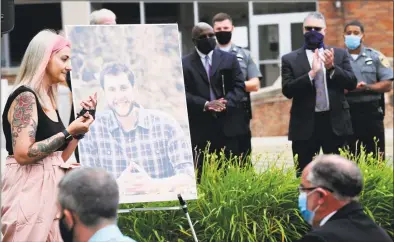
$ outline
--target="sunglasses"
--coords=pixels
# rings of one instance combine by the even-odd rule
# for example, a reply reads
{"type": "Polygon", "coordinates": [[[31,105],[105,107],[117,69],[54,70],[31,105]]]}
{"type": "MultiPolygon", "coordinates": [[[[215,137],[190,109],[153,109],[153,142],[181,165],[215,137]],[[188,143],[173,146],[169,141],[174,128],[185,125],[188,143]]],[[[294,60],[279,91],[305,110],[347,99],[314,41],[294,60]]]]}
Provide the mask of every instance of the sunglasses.
{"type": "Polygon", "coordinates": [[[215,37],[215,34],[211,33],[208,34],[202,35],[200,35],[197,39],[199,40],[207,38],[211,38],[215,37]]]}
{"type": "Polygon", "coordinates": [[[308,31],[312,31],[313,30],[319,32],[324,28],[320,27],[316,27],[310,26],[305,26],[304,29],[308,31]]]}
{"type": "Polygon", "coordinates": [[[311,187],[307,188],[302,186],[299,186],[298,189],[300,191],[310,191],[314,190],[318,188],[321,188],[326,190],[332,193],[333,191],[332,189],[322,186],[315,187],[311,187]]]}

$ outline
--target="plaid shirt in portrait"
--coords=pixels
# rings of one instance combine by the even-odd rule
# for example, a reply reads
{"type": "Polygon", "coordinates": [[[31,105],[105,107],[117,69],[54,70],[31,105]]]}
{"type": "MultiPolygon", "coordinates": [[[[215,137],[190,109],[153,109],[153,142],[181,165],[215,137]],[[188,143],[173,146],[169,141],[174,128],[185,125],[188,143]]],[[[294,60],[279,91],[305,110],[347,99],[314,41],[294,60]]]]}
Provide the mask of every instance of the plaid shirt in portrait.
{"type": "Polygon", "coordinates": [[[118,122],[113,112],[109,110],[97,114],[96,119],[90,127],[89,131],[79,143],[80,161],[82,166],[97,167],[101,167],[114,174],[116,178],[132,163],[136,164],[145,170],[145,172],[153,178],[164,178],[173,176],[180,173],[194,176],[194,169],[191,145],[177,121],[168,115],[161,111],[144,109],[140,108],[136,128],[128,132],[123,131],[118,122]]]}

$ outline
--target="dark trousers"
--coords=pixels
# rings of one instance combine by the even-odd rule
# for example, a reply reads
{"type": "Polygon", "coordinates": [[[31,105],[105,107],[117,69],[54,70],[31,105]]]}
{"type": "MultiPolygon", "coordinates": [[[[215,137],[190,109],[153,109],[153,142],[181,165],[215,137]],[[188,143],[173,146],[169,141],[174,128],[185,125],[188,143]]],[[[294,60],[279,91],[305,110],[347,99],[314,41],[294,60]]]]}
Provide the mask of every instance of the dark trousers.
{"type": "Polygon", "coordinates": [[[376,158],[378,154],[385,160],[385,136],[383,118],[384,118],[383,113],[380,112],[377,107],[373,110],[372,105],[364,104],[359,104],[357,105],[351,105],[350,109],[352,120],[353,131],[353,135],[348,137],[348,141],[350,152],[356,156],[360,153],[361,146],[364,146],[366,154],[372,153],[376,158]],[[369,113],[368,109],[372,109],[369,113]]]}
{"type": "MultiPolygon", "coordinates": [[[[216,131],[212,131],[210,137],[205,140],[202,140],[198,142],[192,142],[193,150],[193,156],[197,170],[197,182],[200,183],[201,177],[203,171],[204,159],[204,153],[206,149],[209,141],[210,143],[209,147],[207,151],[211,154],[215,152],[218,157],[216,161],[219,162],[221,155],[222,149],[225,148],[223,152],[227,161],[232,156],[239,153],[239,142],[237,137],[226,137],[218,128],[216,131]]],[[[223,164],[219,163],[218,165],[220,168],[223,164]]]]}
{"type": "Polygon", "coordinates": [[[325,112],[316,112],[315,117],[314,128],[312,136],[307,140],[292,140],[292,146],[293,156],[298,155],[297,161],[299,166],[296,166],[297,172],[297,177],[300,177],[303,170],[312,160],[314,156],[320,153],[320,149],[322,149],[324,154],[339,154],[339,148],[344,148],[346,143],[346,138],[341,136],[337,136],[333,131],[330,118],[330,112],[329,111],[325,112]]]}
{"type": "MultiPolygon", "coordinates": [[[[248,156],[251,155],[252,149],[251,139],[252,137],[250,128],[249,128],[247,133],[237,136],[238,141],[239,145],[239,152],[238,156],[241,156],[242,154],[242,159],[241,163],[245,165],[250,160],[248,156]]],[[[250,127],[250,121],[248,118],[248,127],[250,127]]]]}

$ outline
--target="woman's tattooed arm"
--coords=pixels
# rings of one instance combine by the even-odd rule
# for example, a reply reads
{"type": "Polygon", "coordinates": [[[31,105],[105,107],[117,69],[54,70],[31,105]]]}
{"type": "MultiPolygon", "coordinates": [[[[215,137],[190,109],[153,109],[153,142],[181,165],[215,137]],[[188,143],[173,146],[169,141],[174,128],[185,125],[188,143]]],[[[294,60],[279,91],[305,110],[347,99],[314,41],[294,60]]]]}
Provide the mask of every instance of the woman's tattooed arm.
{"type": "Polygon", "coordinates": [[[33,93],[29,92],[22,92],[15,100],[15,105],[13,110],[11,110],[11,120],[13,147],[15,157],[18,158],[20,163],[31,163],[42,159],[55,151],[65,143],[64,135],[59,132],[59,133],[39,142],[35,142],[35,138],[37,130],[37,124],[38,120],[36,99],[33,93]]]}

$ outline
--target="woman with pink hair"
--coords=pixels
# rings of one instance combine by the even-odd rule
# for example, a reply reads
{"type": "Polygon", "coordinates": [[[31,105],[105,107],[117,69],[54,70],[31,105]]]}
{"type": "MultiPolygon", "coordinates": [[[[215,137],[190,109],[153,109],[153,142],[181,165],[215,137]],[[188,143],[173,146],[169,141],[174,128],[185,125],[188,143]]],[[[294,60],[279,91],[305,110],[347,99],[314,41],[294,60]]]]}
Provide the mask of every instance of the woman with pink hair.
{"type": "MultiPolygon", "coordinates": [[[[1,227],[4,242],[13,241],[38,241],[57,242],[62,241],[59,226],[59,212],[56,202],[58,183],[65,173],[73,164],[65,162],[70,158],[79,141],[88,130],[94,119],[89,112],[78,118],[65,128],[60,118],[56,103],[57,91],[57,84],[66,82],[67,73],[71,70],[70,59],[70,43],[63,37],[50,30],[43,30],[32,39],[23,58],[19,73],[15,82],[15,88],[9,96],[3,112],[3,129],[6,139],[6,148],[9,154],[6,160],[6,169],[2,180],[1,227]]],[[[86,109],[95,109],[97,103],[96,94],[82,103],[86,109]]]]}

